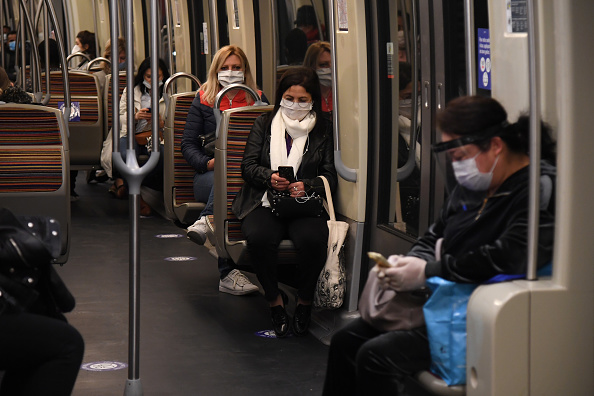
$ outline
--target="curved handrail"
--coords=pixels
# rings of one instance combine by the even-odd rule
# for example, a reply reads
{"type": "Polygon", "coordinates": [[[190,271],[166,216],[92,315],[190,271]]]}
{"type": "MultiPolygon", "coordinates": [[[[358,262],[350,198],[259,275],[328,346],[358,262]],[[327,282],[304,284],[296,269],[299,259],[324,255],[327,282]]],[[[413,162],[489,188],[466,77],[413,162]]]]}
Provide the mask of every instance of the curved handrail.
{"type": "Polygon", "coordinates": [[[169,113],[170,101],[171,100],[169,92],[169,87],[172,86],[172,82],[177,79],[183,77],[188,78],[195,82],[198,86],[200,90],[202,84],[199,79],[195,76],[189,73],[183,72],[178,72],[171,76],[165,81],[163,91],[163,96],[166,106],[165,117],[166,119],[169,113]]]}
{"type": "Polygon", "coordinates": [[[213,112],[215,116],[216,124],[216,133],[215,135],[218,139],[219,133],[219,127],[221,119],[220,102],[221,104],[222,99],[226,93],[234,89],[243,90],[250,94],[255,101],[254,106],[264,106],[268,104],[262,101],[260,95],[254,90],[248,86],[243,84],[235,83],[236,84],[231,84],[223,88],[216,96],[213,108],[213,112]]]}
{"type": "Polygon", "coordinates": [[[412,104],[411,123],[411,128],[409,148],[409,155],[406,162],[402,167],[397,169],[397,181],[399,182],[404,180],[410,176],[414,170],[416,165],[416,145],[418,137],[418,126],[419,102],[418,98],[419,64],[418,55],[419,57],[417,38],[418,36],[417,11],[415,3],[413,0],[412,5],[413,35],[413,80],[412,104]]]}
{"type": "MultiPolygon", "coordinates": [[[[41,83],[40,85],[41,77],[39,56],[35,43],[35,32],[24,0],[20,0],[21,10],[24,22],[25,22],[24,26],[28,29],[32,42],[32,47],[30,52],[32,53],[31,74],[32,87],[34,92],[35,102],[39,103],[41,100],[41,83]]],[[[21,51],[26,52],[26,40],[23,40],[25,44],[24,44],[21,51]]],[[[27,80],[23,77],[22,85],[24,88],[27,80]]],[[[25,63],[23,63],[23,76],[25,76],[24,69],[25,71],[25,63]]],[[[25,32],[21,32],[24,39],[26,37],[25,32]]]]}
{"type": "Polygon", "coordinates": [[[339,125],[338,108],[339,98],[338,94],[337,73],[336,38],[335,12],[334,7],[333,0],[328,0],[329,25],[330,35],[329,33],[332,61],[332,65],[331,69],[333,82],[332,86],[333,104],[334,111],[332,113],[333,118],[334,140],[334,160],[337,173],[344,179],[351,182],[357,182],[357,169],[352,169],[347,167],[342,160],[340,146],[339,125]]]}
{"type": "Polygon", "coordinates": [[[87,66],[87,70],[91,70],[93,65],[98,62],[105,62],[109,64],[111,68],[111,61],[108,59],[104,57],[97,57],[91,60],[90,61],[87,66]]]}
{"type": "Polygon", "coordinates": [[[67,62],[76,57],[84,57],[89,63],[91,60],[90,56],[82,52],[78,52],[68,55],[67,60],[67,62]]]}
{"type": "Polygon", "coordinates": [[[541,169],[540,165],[541,135],[540,120],[541,116],[540,89],[540,79],[538,65],[537,61],[539,56],[537,43],[538,43],[537,9],[537,3],[533,0],[527,1],[528,24],[528,50],[529,68],[530,74],[529,78],[530,100],[530,146],[529,151],[530,155],[529,204],[528,235],[528,243],[527,280],[537,280],[537,274],[538,242],[539,236],[540,183],[540,177],[541,169]]]}

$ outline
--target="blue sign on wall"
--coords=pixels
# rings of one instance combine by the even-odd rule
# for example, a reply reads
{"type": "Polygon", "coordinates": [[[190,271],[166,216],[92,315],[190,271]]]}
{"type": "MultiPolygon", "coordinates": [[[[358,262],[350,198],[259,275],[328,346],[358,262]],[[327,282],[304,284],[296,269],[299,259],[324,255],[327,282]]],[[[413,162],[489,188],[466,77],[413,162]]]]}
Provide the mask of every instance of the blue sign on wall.
{"type": "Polygon", "coordinates": [[[477,86],[482,89],[491,90],[491,67],[490,44],[490,38],[489,29],[479,28],[477,32],[478,44],[477,55],[478,53],[478,67],[477,86]]]}

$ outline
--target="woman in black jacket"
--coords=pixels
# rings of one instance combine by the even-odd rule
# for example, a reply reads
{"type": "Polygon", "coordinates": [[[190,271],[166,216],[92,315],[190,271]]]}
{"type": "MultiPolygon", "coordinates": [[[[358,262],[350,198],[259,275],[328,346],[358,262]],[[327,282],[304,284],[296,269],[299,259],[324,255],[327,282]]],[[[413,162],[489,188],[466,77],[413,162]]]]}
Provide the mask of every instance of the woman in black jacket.
{"type": "MultiPolygon", "coordinates": [[[[440,216],[405,256],[393,255],[388,260],[392,266],[388,269],[374,268],[385,287],[400,291],[414,291],[424,286],[427,278],[437,276],[459,283],[481,283],[499,274],[526,274],[527,254],[529,179],[529,154],[528,117],[521,117],[516,123],[508,125],[506,111],[495,99],[473,96],[454,99],[438,117],[438,125],[442,133],[442,142],[432,147],[435,153],[446,153],[448,167],[454,174],[448,180],[457,180],[445,203],[440,216]]],[[[335,334],[330,347],[324,395],[398,395],[406,376],[429,368],[430,354],[425,327],[387,332],[379,331],[361,319],[357,319],[335,334]]],[[[554,145],[547,128],[542,127],[541,195],[538,255],[538,267],[551,261],[554,231],[554,186],[555,180],[554,145]]]]}
{"type": "Polygon", "coordinates": [[[327,216],[284,218],[277,217],[270,208],[271,189],[305,199],[314,192],[324,197],[325,192],[322,179],[317,176],[325,176],[333,192],[337,187],[337,177],[334,162],[331,124],[324,118],[321,112],[319,80],[314,70],[303,67],[296,67],[288,70],[282,77],[277,88],[275,108],[271,114],[260,116],[255,122],[247,142],[242,163],[242,176],[245,182],[233,203],[233,212],[242,222],[242,231],[247,240],[249,252],[259,280],[265,290],[265,297],[270,304],[273,326],[277,337],[284,337],[289,329],[289,320],[284,307],[287,301],[278,288],[277,271],[278,247],[282,239],[290,238],[293,242],[299,258],[298,300],[293,322],[293,332],[298,335],[304,334],[308,329],[314,290],[318,276],[325,262],[328,236],[327,216]],[[277,171],[280,166],[293,166],[293,180],[281,177],[277,171]]]}

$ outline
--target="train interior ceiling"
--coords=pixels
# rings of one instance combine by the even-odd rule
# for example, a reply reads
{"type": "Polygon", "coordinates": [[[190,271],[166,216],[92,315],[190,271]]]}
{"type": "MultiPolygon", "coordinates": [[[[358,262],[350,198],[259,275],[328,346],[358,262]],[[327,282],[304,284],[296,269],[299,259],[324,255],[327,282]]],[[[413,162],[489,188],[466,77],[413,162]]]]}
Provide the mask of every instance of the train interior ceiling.
{"type": "MultiPolygon", "coordinates": [[[[358,315],[359,296],[371,267],[366,251],[403,255],[437,218],[446,195],[446,182],[430,146],[440,141],[435,119],[449,100],[465,95],[492,96],[504,105],[512,122],[521,114],[535,115],[551,125],[557,140],[557,190],[553,276],[539,279],[513,281],[513,286],[483,285],[471,296],[485,311],[468,313],[467,361],[470,381],[462,391],[414,377],[407,385],[413,395],[459,394],[476,395],[581,395],[594,393],[594,248],[594,212],[588,199],[594,195],[594,180],[591,176],[594,115],[590,108],[594,52],[587,38],[594,37],[594,3],[575,0],[455,0],[268,0],[92,0],[3,0],[0,16],[3,25],[17,32],[16,51],[9,53],[8,34],[1,37],[3,66],[17,85],[30,90],[37,105],[0,104],[0,205],[23,215],[50,215],[60,220],[64,234],[58,271],[78,301],[76,309],[66,316],[85,338],[86,352],[73,395],[102,395],[120,393],[126,381],[128,358],[128,271],[131,228],[138,224],[140,251],[140,370],[146,394],[322,394],[328,346],[333,333],[358,315]],[[331,96],[335,159],[339,180],[334,202],[338,218],[350,224],[343,251],[348,283],[342,308],[315,312],[308,336],[274,339],[267,306],[260,294],[239,297],[218,292],[217,255],[233,257],[253,283],[258,282],[241,244],[228,243],[223,208],[227,208],[227,181],[215,180],[215,220],[204,248],[186,239],[185,229],[197,219],[203,205],[196,204],[184,172],[189,171],[178,145],[190,102],[207,76],[215,52],[229,43],[244,49],[257,85],[274,105],[277,81],[287,68],[302,63],[304,53],[295,53],[294,30],[307,39],[306,45],[327,40],[331,47],[331,96]],[[153,215],[132,220],[133,200],[116,200],[108,192],[111,183],[90,180],[101,168],[101,153],[117,110],[111,74],[104,72],[106,42],[113,36],[112,16],[117,15],[117,33],[126,38],[128,58],[118,77],[120,94],[127,82],[127,70],[135,70],[156,48],[172,76],[165,86],[164,192],[143,187],[140,194],[153,209],[153,215]],[[13,165],[7,154],[21,152],[26,161],[47,164],[52,186],[40,191],[40,174],[21,168],[19,188],[3,180],[13,165]],[[36,50],[49,35],[56,40],[68,74],[59,67],[47,76],[36,50]],[[96,61],[86,62],[88,56],[72,54],[78,31],[94,32],[96,61]],[[38,143],[14,141],[15,129],[21,133],[36,129],[41,121],[45,132],[34,136],[38,143]],[[521,333],[527,346],[518,352],[506,344],[505,339],[521,333]],[[70,103],[78,115],[64,118],[58,109],[70,103]],[[156,27],[151,23],[152,5],[157,5],[156,27]],[[70,196],[72,182],[78,198],[70,196]]],[[[233,112],[225,111],[214,158],[227,164],[226,146],[233,112]]],[[[295,297],[294,265],[281,266],[282,289],[295,297]]]]}

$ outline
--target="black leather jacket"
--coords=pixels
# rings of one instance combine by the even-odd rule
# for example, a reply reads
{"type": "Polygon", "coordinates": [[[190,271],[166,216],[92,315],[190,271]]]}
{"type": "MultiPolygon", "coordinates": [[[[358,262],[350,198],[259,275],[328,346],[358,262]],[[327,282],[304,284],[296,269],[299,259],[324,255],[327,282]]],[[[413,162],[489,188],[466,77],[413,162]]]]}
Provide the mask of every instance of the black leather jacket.
{"type": "MultiPolygon", "coordinates": [[[[233,202],[232,209],[237,218],[242,219],[253,210],[261,205],[261,200],[267,189],[271,188],[270,183],[271,176],[274,172],[270,167],[270,150],[271,130],[269,120],[270,114],[264,114],[256,119],[247,141],[241,166],[243,178],[245,182],[233,202]]],[[[315,192],[322,196],[326,196],[323,181],[316,176],[324,175],[329,183],[331,190],[334,194],[338,182],[334,161],[332,128],[330,123],[323,117],[318,117],[314,128],[309,134],[309,142],[305,147],[302,162],[297,173],[298,180],[302,181],[307,192],[315,192]]]]}
{"type": "MultiPolygon", "coordinates": [[[[498,274],[525,274],[527,267],[527,257],[529,181],[529,167],[525,167],[510,176],[486,202],[479,202],[473,207],[461,208],[460,201],[461,188],[457,186],[444,205],[440,217],[414,245],[408,255],[418,257],[427,261],[425,272],[426,277],[437,276],[456,282],[469,283],[481,283],[498,274]],[[438,238],[443,238],[441,261],[435,261],[435,245],[438,238]]],[[[554,234],[555,196],[554,188],[556,168],[543,160],[541,164],[541,202],[538,255],[538,268],[552,260],[554,234]],[[542,193],[545,183],[550,187],[548,193],[542,193]]]]}

